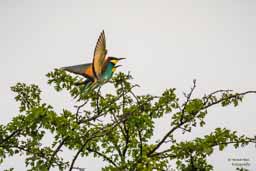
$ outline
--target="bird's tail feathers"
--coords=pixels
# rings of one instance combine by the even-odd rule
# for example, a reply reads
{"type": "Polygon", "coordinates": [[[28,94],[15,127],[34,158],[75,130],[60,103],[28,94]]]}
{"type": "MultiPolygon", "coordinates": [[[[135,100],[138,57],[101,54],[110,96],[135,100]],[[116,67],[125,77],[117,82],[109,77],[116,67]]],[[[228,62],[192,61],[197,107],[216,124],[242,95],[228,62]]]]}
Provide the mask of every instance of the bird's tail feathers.
{"type": "MultiPolygon", "coordinates": [[[[91,81],[93,80],[87,79],[87,80],[80,82],[74,83],[74,85],[81,87],[79,88],[82,94],[87,93],[93,89],[94,89],[95,85],[95,82],[91,81]]],[[[74,99],[76,99],[79,95],[78,93],[75,97],[74,95],[74,99]]],[[[80,99],[79,97],[78,102],[80,99]]]]}

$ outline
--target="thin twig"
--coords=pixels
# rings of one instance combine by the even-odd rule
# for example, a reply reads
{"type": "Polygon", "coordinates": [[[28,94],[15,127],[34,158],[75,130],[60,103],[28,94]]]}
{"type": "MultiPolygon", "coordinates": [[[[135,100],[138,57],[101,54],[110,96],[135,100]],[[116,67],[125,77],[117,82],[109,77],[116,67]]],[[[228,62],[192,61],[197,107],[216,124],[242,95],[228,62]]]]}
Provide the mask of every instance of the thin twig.
{"type": "Polygon", "coordinates": [[[189,102],[194,91],[196,87],[196,81],[194,78],[193,83],[193,87],[191,88],[189,93],[188,94],[187,96],[184,92],[184,96],[186,97],[186,100],[184,104],[182,105],[183,107],[181,111],[181,115],[180,122],[183,122],[184,117],[185,113],[185,111],[186,107],[189,102]]]}
{"type": "Polygon", "coordinates": [[[87,104],[88,100],[85,100],[87,101],[83,101],[85,102],[80,105],[75,107],[77,107],[76,116],[76,120],[78,123],[79,118],[78,118],[81,108],[85,106],[87,104]]]}

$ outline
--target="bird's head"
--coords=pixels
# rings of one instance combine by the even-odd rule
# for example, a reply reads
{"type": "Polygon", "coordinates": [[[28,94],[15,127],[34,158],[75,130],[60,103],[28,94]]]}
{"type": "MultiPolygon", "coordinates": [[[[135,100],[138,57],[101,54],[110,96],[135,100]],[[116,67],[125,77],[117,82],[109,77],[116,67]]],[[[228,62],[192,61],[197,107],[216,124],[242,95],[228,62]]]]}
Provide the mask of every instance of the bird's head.
{"type": "Polygon", "coordinates": [[[121,60],[126,59],[124,58],[120,58],[112,57],[108,57],[109,62],[113,63],[115,65],[121,60]]]}
{"type": "Polygon", "coordinates": [[[116,65],[118,66],[114,66],[112,69],[113,74],[114,73],[118,67],[122,66],[120,65],[116,65]]]}

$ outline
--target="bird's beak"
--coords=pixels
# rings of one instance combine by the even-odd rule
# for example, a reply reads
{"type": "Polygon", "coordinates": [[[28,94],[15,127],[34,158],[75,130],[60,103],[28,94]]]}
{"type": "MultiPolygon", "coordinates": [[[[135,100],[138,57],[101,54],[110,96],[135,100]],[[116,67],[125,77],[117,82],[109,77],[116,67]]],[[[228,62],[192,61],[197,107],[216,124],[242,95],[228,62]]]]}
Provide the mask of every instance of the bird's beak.
{"type": "Polygon", "coordinates": [[[119,61],[127,58],[118,58],[119,61]]]}
{"type": "Polygon", "coordinates": [[[123,66],[121,65],[117,65],[112,68],[112,72],[115,72],[118,67],[123,66]]]}

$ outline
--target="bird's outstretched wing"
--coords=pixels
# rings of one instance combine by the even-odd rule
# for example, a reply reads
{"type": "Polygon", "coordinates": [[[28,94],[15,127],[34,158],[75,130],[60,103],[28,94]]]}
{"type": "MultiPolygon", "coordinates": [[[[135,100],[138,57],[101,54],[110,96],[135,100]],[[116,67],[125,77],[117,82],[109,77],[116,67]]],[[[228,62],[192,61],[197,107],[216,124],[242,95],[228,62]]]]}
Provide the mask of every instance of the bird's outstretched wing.
{"type": "Polygon", "coordinates": [[[95,76],[95,77],[99,79],[102,73],[103,66],[105,61],[106,53],[107,55],[106,43],[104,30],[103,30],[100,35],[97,42],[94,52],[93,63],[93,72],[95,76]]]}
{"type": "Polygon", "coordinates": [[[92,63],[88,63],[84,64],[76,65],[64,67],[60,68],[62,69],[69,72],[81,75],[91,80],[94,80],[93,70],[92,67],[92,63]]]}

